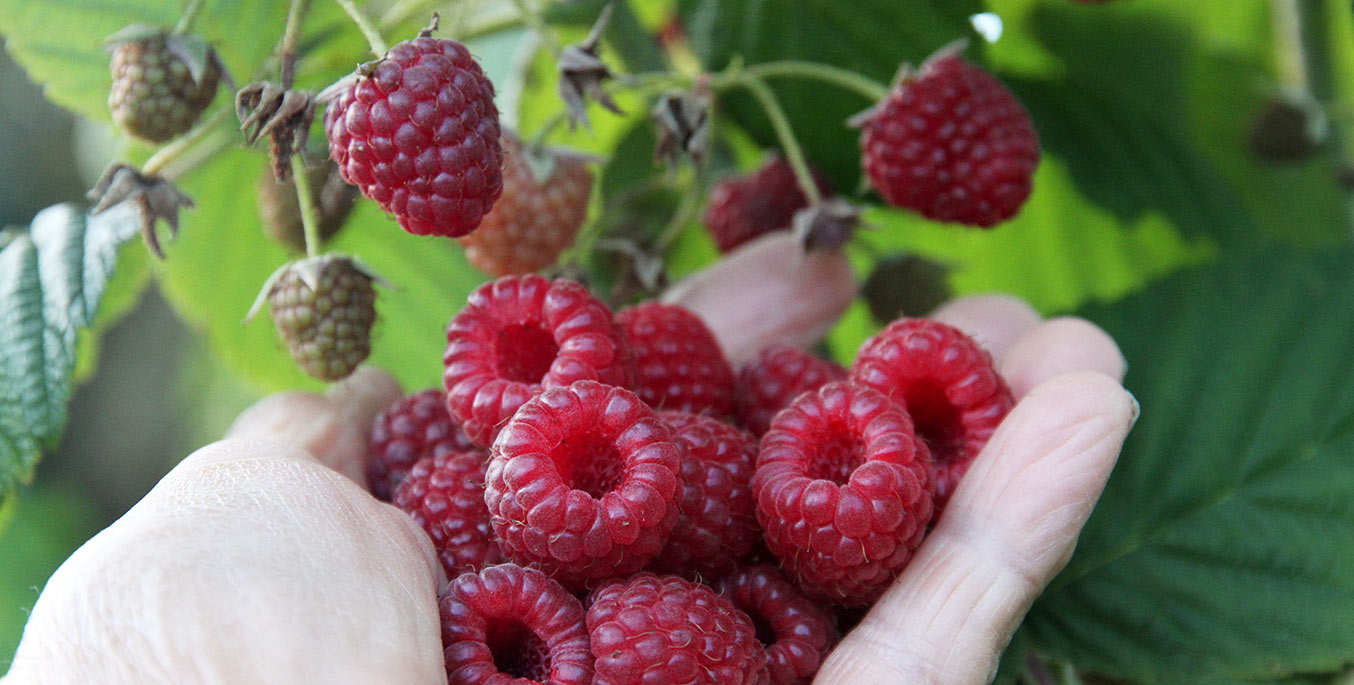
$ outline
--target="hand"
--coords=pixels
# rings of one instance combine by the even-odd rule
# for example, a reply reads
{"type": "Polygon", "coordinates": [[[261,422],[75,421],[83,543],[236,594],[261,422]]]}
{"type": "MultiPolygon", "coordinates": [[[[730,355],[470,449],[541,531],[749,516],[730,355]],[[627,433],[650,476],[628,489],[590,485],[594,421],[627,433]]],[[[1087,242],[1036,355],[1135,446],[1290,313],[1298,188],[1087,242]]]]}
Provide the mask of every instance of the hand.
{"type": "Polygon", "coordinates": [[[1018,401],[960,483],[941,517],[903,573],[860,623],[836,646],[814,682],[819,685],[870,683],[985,683],[993,679],[1000,655],[1034,599],[1070,558],[1079,534],[1102,491],[1139,409],[1136,402],[1120,384],[1126,365],[1112,338],[1081,318],[1061,318],[1043,322],[1022,302],[1001,296],[980,296],[954,301],[931,316],[966,330],[992,353],[1018,401]]]}
{"type": "MultiPolygon", "coordinates": [[[[323,396],[293,393],[267,398],[241,415],[224,440],[191,454],[124,517],[86,543],[52,576],[34,608],[5,685],[34,682],[444,682],[435,590],[445,581],[427,540],[407,515],[370,497],[364,488],[365,432],[375,414],[399,396],[394,382],[378,371],[364,370],[323,396]]],[[[1041,322],[1027,305],[1008,297],[975,297],[953,302],[934,315],[971,333],[992,352],[1020,401],[951,498],[944,515],[897,582],[833,652],[817,683],[902,682],[979,683],[990,679],[1001,651],[1043,585],[1065,564],[1136,415],[1136,402],[1118,385],[1125,365],[1110,337],[1077,318],[1041,322]]],[[[749,346],[735,326],[717,332],[722,342],[749,346]]]]}

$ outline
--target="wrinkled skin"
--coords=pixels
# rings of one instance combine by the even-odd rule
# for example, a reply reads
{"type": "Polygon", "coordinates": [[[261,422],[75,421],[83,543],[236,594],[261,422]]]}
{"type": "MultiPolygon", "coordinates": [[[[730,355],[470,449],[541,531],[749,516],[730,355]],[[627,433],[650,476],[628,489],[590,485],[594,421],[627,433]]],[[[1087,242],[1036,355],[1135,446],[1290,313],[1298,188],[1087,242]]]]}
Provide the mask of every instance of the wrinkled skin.
{"type": "MultiPolygon", "coordinates": [[[[131,683],[231,682],[444,683],[435,591],[444,582],[429,543],[407,516],[367,494],[362,463],[371,418],[400,394],[391,378],[367,368],[322,396],[293,393],[266,398],[240,416],[225,438],[189,456],[126,515],[85,544],[55,573],[36,602],[5,685],[76,682],[131,683]]],[[[1066,562],[1137,415],[1136,401],[1119,385],[1126,366],[1114,342],[1098,328],[1074,317],[1042,321],[1026,304],[1005,296],[978,296],[951,302],[934,316],[968,332],[992,352],[1019,401],[959,486],[939,522],[895,584],[828,658],[815,682],[829,684],[904,682],[981,683],[991,679],[1000,653],[1035,597],[1066,562]]],[[[752,350],[768,341],[723,330],[720,343],[752,350]]],[[[697,312],[719,321],[718,301],[706,301],[697,312]]],[[[782,326],[746,327],[749,336],[765,330],[780,338],[782,326]]],[[[789,321],[801,313],[782,310],[789,321]]]]}

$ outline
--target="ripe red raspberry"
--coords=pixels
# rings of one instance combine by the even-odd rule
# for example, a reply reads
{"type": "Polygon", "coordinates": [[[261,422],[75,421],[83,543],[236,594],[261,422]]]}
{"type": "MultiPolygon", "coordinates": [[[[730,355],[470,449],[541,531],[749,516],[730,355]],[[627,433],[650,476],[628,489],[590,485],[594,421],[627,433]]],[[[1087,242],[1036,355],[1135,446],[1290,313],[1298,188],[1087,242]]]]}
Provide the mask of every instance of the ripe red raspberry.
{"type": "Polygon", "coordinates": [[[783,570],[806,592],[847,606],[873,603],[911,558],[933,514],[928,455],[925,444],[915,437],[911,420],[902,408],[880,392],[848,382],[832,382],[813,393],[803,394],[777,415],[763,439],[752,486],[766,545],[781,561],[783,570]]]}
{"type": "Polygon", "coordinates": [[[738,608],[749,615],[757,629],[757,638],[766,646],[770,685],[809,685],[838,636],[834,614],[805,596],[772,565],[744,567],[719,581],[717,589],[738,608]]]}
{"type": "MultiPolygon", "coordinates": [[[[754,173],[725,180],[712,187],[708,207],[704,215],[704,223],[721,253],[727,253],[742,244],[771,231],[789,229],[792,217],[799,210],[808,206],[808,201],[799,186],[791,166],[785,159],[777,156],[754,173]]],[[[832,190],[825,179],[814,169],[813,174],[815,183],[823,197],[831,196],[832,190]]]]}
{"type": "Polygon", "coordinates": [[[395,488],[417,460],[450,453],[478,450],[482,452],[482,460],[487,460],[487,453],[470,441],[447,412],[445,394],[438,390],[427,389],[399,399],[374,419],[370,442],[370,458],[367,471],[369,486],[374,496],[388,502],[395,488]]]}
{"type": "Polygon", "coordinates": [[[665,543],[678,515],[676,498],[680,485],[680,451],[663,422],[636,395],[625,389],[582,380],[567,387],[550,389],[520,407],[494,444],[486,477],[485,497],[494,530],[506,555],[516,563],[534,565],[570,587],[589,587],[611,577],[632,574],[653,560],[665,543]]]}
{"type": "Polygon", "coordinates": [[[502,189],[500,132],[493,86],[464,45],[453,40],[421,37],[396,45],[368,71],[360,70],[355,81],[326,107],[324,123],[331,154],[346,180],[393,215],[407,232],[420,235],[461,236],[473,231],[500,195],[502,189]]]}
{"type": "Polygon", "coordinates": [[[571,245],[586,216],[593,178],[583,157],[550,150],[535,152],[524,150],[521,142],[512,133],[505,133],[502,141],[504,159],[502,195],[474,232],[457,240],[465,247],[468,260],[481,271],[497,276],[532,272],[553,265],[562,251],[571,245]],[[535,154],[540,160],[527,160],[529,154],[535,154]],[[546,165],[547,171],[539,171],[542,164],[546,165]]]}
{"type": "Polygon", "coordinates": [[[863,344],[850,371],[852,381],[878,390],[903,404],[912,418],[918,435],[928,446],[932,459],[937,511],[947,502],[959,480],[1013,405],[1013,397],[1004,380],[996,370],[991,356],[975,341],[956,328],[933,320],[918,318],[904,318],[894,322],[863,344]]]}
{"type": "Polygon", "coordinates": [[[506,276],[483,285],[471,293],[466,307],[452,318],[448,326],[443,378],[450,413],[472,440],[487,447],[517,408],[546,388],[567,385],[578,380],[591,380],[629,388],[633,379],[633,363],[622,331],[615,323],[610,308],[589,294],[583,286],[567,280],[549,281],[537,275],[506,276]]]}
{"type": "Polygon", "coordinates": [[[451,684],[521,685],[544,682],[556,685],[590,685],[594,673],[584,609],[581,602],[556,582],[536,570],[505,563],[454,578],[438,600],[447,675],[451,684]]]}
{"type": "Polygon", "coordinates": [[[733,411],[734,374],[713,334],[699,317],[683,307],[651,301],[620,311],[615,318],[623,328],[635,361],[637,394],[653,408],[725,416],[733,411]]]}
{"type": "Polygon", "coordinates": [[[627,580],[616,580],[597,589],[588,600],[587,621],[595,663],[595,685],[634,685],[640,683],[667,683],[737,685],[763,682],[766,671],[766,651],[756,637],[751,619],[725,598],[706,587],[675,576],[657,576],[643,572],[627,580]]]}
{"type": "Polygon", "coordinates": [[[761,531],[757,523],[749,484],[756,463],[757,443],[751,435],[713,418],[681,412],[663,411],[658,416],[671,428],[674,441],[683,448],[680,490],[677,497],[679,515],[668,541],[651,568],[655,572],[715,578],[731,572],[760,539],[761,531]]]}
{"type": "Polygon", "coordinates": [[[454,577],[465,571],[472,571],[504,561],[502,552],[490,529],[489,515],[484,500],[485,455],[477,450],[468,452],[449,452],[417,461],[394,492],[393,503],[417,521],[428,534],[448,577],[454,577]]]}
{"type": "Polygon", "coordinates": [[[740,424],[757,436],[764,434],[775,414],[804,392],[816,390],[827,382],[845,380],[848,372],[837,363],[819,358],[795,348],[777,344],[763,349],[755,360],[740,371],[735,384],[736,411],[740,424]]]}
{"type": "Polygon", "coordinates": [[[918,71],[902,81],[864,122],[862,138],[863,166],[872,183],[890,204],[911,209],[930,219],[988,227],[1014,216],[1030,194],[1031,180],[1040,156],[1039,142],[1028,113],[1011,92],[995,78],[947,49],[930,58],[918,71]]]}

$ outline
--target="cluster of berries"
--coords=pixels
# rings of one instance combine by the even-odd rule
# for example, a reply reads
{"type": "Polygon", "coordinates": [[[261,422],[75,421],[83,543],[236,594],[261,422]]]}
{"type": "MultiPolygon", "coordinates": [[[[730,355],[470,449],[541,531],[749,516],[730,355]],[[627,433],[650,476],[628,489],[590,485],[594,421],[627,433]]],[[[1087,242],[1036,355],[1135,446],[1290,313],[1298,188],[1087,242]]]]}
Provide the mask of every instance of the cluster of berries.
{"type": "Polygon", "coordinates": [[[954,327],[926,319],[899,319],[864,344],[849,369],[789,347],[772,346],[736,374],[700,317],[678,306],[649,301],[614,313],[579,284],[531,275],[502,277],[479,288],[448,325],[443,387],[411,394],[380,415],[373,429],[369,481],[374,493],[409,512],[428,533],[451,582],[440,598],[447,671],[453,683],[491,682],[499,674],[540,682],[807,683],[840,633],[834,611],[870,606],[907,564],[968,466],[1012,405],[1012,396],[983,348],[954,327]]]}

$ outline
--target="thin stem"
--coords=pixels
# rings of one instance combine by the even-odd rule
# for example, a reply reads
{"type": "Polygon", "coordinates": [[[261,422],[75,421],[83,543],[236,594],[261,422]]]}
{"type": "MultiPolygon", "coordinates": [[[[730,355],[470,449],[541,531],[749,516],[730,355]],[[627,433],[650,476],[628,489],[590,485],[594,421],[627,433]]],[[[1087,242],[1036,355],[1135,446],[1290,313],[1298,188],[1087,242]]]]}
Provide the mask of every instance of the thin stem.
{"type": "MultiPolygon", "coordinates": [[[[238,140],[238,132],[230,129],[217,127],[211,130],[209,135],[201,139],[199,144],[185,149],[173,159],[166,162],[159,168],[158,173],[164,179],[173,182],[205,163],[221,152],[231,148],[238,140]]],[[[143,175],[150,173],[143,170],[143,175]]]]}
{"type": "Polygon", "coordinates": [[[532,149],[537,149],[543,146],[548,136],[560,126],[569,120],[567,112],[560,111],[553,115],[539,127],[537,131],[532,137],[527,146],[532,149]]]}
{"type": "MultiPolygon", "coordinates": [[[[1327,103],[1337,100],[1337,89],[1333,63],[1331,34],[1327,32],[1332,22],[1327,21],[1328,3],[1323,0],[1296,0],[1296,10],[1298,21],[1298,43],[1289,47],[1297,50],[1302,62],[1308,90],[1318,102],[1327,103]]],[[[1350,152],[1347,148],[1343,122],[1330,121],[1327,143],[1333,157],[1343,165],[1350,165],[1350,152]]],[[[1354,196],[1346,200],[1346,229],[1354,232],[1354,196]]]]}
{"type": "Polygon", "coordinates": [[[1271,0],[1271,21],[1273,28],[1276,51],[1276,67],[1281,83],[1307,90],[1307,77],[1303,54],[1300,22],[1296,0],[1271,0]]]}
{"type": "Polygon", "coordinates": [[[203,0],[189,0],[179,20],[174,27],[172,33],[179,34],[187,33],[191,26],[203,4],[203,0]]]}
{"type": "Polygon", "coordinates": [[[788,119],[772,91],[758,78],[745,72],[732,78],[727,84],[741,86],[749,91],[759,102],[775,130],[778,140],[794,173],[802,192],[810,205],[818,204],[821,200],[821,195],[809,169],[801,148],[794,134],[788,119]]]}
{"type": "Polygon", "coordinates": [[[281,88],[290,89],[293,83],[298,40],[303,16],[309,6],[309,0],[291,0],[282,42],[280,76],[281,88]]]}
{"type": "Polygon", "coordinates": [[[229,112],[229,108],[222,108],[217,110],[199,125],[186,135],[161,148],[149,158],[143,166],[142,173],[147,176],[156,175],[168,165],[181,157],[192,147],[213,131],[226,117],[229,112]]]}
{"type": "Polygon", "coordinates": [[[302,222],[307,257],[317,256],[320,252],[320,241],[318,211],[315,205],[315,199],[311,190],[303,155],[298,153],[293,155],[290,161],[294,185],[297,193],[302,222]]]}
{"type": "Polygon", "coordinates": [[[747,66],[742,70],[742,74],[748,77],[762,79],[773,77],[794,77],[810,79],[828,83],[858,94],[870,101],[882,100],[888,94],[888,87],[874,80],[851,71],[830,65],[800,61],[786,60],[760,63],[747,66]]]}
{"type": "Polygon", "coordinates": [[[563,50],[555,36],[546,25],[537,9],[531,6],[528,0],[513,0],[513,4],[517,7],[528,27],[538,35],[554,56],[558,57],[563,50]]]}
{"type": "Polygon", "coordinates": [[[366,16],[354,5],[353,0],[334,0],[338,5],[344,9],[363,34],[369,44],[371,52],[378,58],[384,57],[388,50],[388,46],[376,28],[366,16]]]}
{"type": "MultiPolygon", "coordinates": [[[[654,244],[654,252],[659,255],[665,254],[680,234],[682,230],[691,219],[704,200],[703,194],[694,190],[682,194],[682,198],[672,216],[654,244]]],[[[691,184],[699,189],[700,183],[699,176],[691,184]]]]}
{"type": "Polygon", "coordinates": [[[1326,30],[1327,25],[1326,16],[1328,3],[1323,0],[1297,0],[1299,47],[1307,86],[1318,101],[1325,102],[1332,100],[1335,91],[1330,40],[1326,30]]]}

